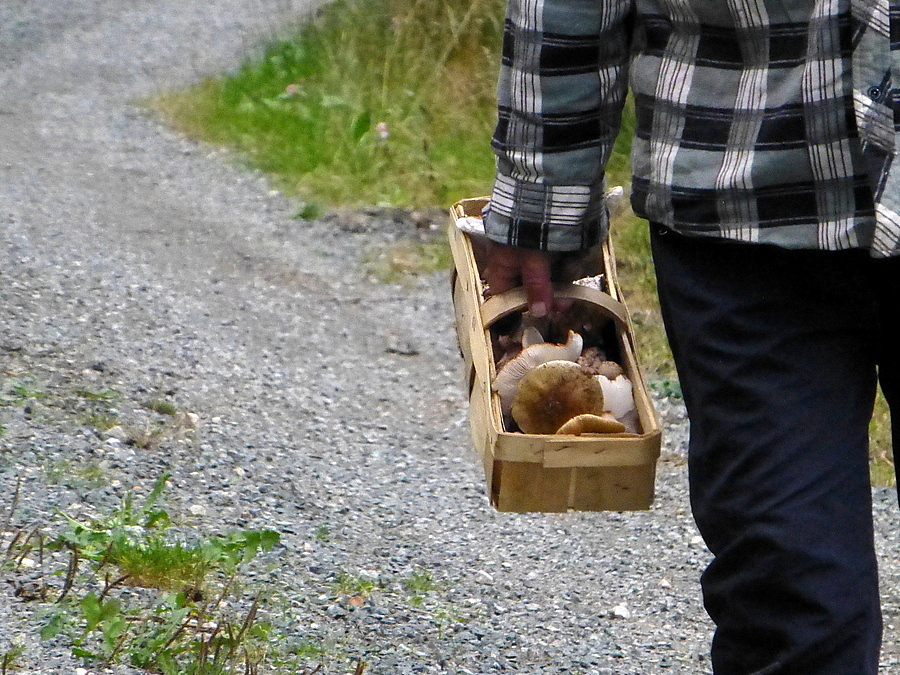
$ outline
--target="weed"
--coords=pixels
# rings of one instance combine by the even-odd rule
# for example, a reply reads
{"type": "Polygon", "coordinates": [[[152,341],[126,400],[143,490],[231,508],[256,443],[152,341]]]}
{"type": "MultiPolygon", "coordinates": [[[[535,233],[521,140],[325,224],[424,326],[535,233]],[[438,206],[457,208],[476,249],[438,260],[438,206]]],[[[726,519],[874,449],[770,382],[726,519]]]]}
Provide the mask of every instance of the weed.
{"type": "Polygon", "coordinates": [[[82,398],[90,401],[111,402],[120,398],[121,396],[120,392],[113,389],[105,388],[97,391],[82,387],[78,387],[75,391],[76,395],[82,398]]]}
{"type": "Polygon", "coordinates": [[[323,212],[321,208],[315,204],[311,203],[303,203],[295,214],[294,218],[301,220],[313,220],[322,216],[323,212]]]}
{"type": "Polygon", "coordinates": [[[678,399],[682,399],[683,396],[680,384],[677,380],[655,380],[650,383],[651,388],[662,396],[667,398],[678,399]]]}
{"type": "Polygon", "coordinates": [[[25,652],[24,644],[14,643],[7,649],[0,652],[0,675],[6,675],[9,671],[19,668],[19,661],[21,657],[25,652]]]}
{"type": "Polygon", "coordinates": [[[290,649],[290,653],[296,656],[307,658],[314,658],[320,656],[326,652],[324,646],[318,643],[304,641],[295,645],[290,649]]]}
{"type": "Polygon", "coordinates": [[[121,424],[117,414],[99,411],[93,411],[85,415],[81,418],[85,424],[90,426],[99,431],[107,431],[121,424]]]}
{"type": "Polygon", "coordinates": [[[438,589],[438,586],[430,572],[424,571],[414,571],[408,577],[403,580],[402,584],[405,589],[413,594],[409,596],[408,600],[411,605],[418,607],[424,603],[426,595],[438,589]]]}
{"type": "Polygon", "coordinates": [[[437,624],[438,631],[438,635],[442,640],[451,625],[459,623],[465,623],[465,618],[457,611],[450,607],[438,607],[435,612],[435,620],[437,624]]]}
{"type": "Polygon", "coordinates": [[[325,543],[331,542],[331,533],[329,528],[326,525],[322,525],[317,528],[314,536],[316,540],[325,543]]]}
{"type": "Polygon", "coordinates": [[[153,399],[147,403],[147,408],[160,414],[174,417],[178,412],[177,406],[170,401],[163,399],[153,399]]]}
{"type": "Polygon", "coordinates": [[[123,663],[166,675],[185,673],[207,674],[235,672],[255,673],[268,656],[275,638],[268,623],[258,620],[259,602],[254,599],[241,613],[233,610],[239,599],[231,597],[241,567],[262,551],[270,551],[279,541],[278,533],[270,530],[234,532],[190,543],[170,535],[171,518],[159,504],[169,476],[163,475],[139,505],[130,491],[117,508],[107,514],[83,521],[62,513],[66,526],[46,544],[38,530],[10,544],[19,546],[14,555],[7,551],[7,560],[21,560],[37,546],[43,559],[43,550],[68,553],[69,565],[52,576],[63,577],[62,587],[41,630],[41,639],[67,638],[74,656],[110,664],[123,663]]]}
{"type": "Polygon", "coordinates": [[[22,404],[29,400],[38,400],[44,397],[44,393],[31,378],[20,378],[16,379],[7,379],[0,387],[0,405],[5,406],[17,406],[22,404]]]}
{"type": "Polygon", "coordinates": [[[405,588],[417,594],[423,594],[437,590],[438,586],[429,572],[425,571],[414,571],[402,582],[405,588]]]}
{"type": "Polygon", "coordinates": [[[90,461],[84,464],[76,464],[70,460],[57,458],[43,462],[41,467],[46,479],[49,484],[62,484],[75,488],[95,489],[105,485],[108,481],[106,473],[98,462],[90,461]]]}
{"type": "Polygon", "coordinates": [[[332,585],[332,589],[336,594],[340,595],[368,597],[377,587],[377,583],[374,580],[364,577],[341,573],[332,585]]]}

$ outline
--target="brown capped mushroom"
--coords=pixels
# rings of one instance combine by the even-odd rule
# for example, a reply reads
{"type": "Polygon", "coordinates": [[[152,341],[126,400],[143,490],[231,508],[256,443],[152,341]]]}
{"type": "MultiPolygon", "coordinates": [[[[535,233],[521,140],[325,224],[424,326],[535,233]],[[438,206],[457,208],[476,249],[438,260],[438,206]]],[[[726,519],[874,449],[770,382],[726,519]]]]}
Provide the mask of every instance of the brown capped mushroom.
{"type": "Polygon", "coordinates": [[[601,362],[598,367],[598,372],[596,374],[604,376],[611,381],[624,374],[624,371],[620,364],[613,361],[606,360],[601,362]]]}
{"type": "Polygon", "coordinates": [[[556,431],[557,435],[567,434],[570,435],[580,435],[586,433],[620,433],[626,431],[626,426],[622,423],[618,421],[609,414],[606,413],[602,415],[586,414],[579,415],[569,420],[556,431]]]}
{"type": "Polygon", "coordinates": [[[516,357],[505,364],[496,375],[492,387],[500,396],[501,408],[504,415],[510,414],[518,385],[523,376],[528,372],[541,364],[555,360],[563,360],[573,362],[578,358],[583,346],[583,338],[578,334],[570,331],[565,345],[561,345],[544,342],[532,345],[522,350],[516,357]]]}
{"type": "Polygon", "coordinates": [[[513,418],[523,432],[535,434],[553,434],[569,419],[585,413],[603,415],[603,393],[599,383],[595,378],[584,372],[575,362],[555,360],[535,367],[523,376],[514,397],[511,412],[513,418]]]}
{"type": "Polygon", "coordinates": [[[605,353],[598,347],[592,346],[584,349],[576,362],[588,373],[594,375],[599,374],[601,364],[606,361],[605,353]]]}

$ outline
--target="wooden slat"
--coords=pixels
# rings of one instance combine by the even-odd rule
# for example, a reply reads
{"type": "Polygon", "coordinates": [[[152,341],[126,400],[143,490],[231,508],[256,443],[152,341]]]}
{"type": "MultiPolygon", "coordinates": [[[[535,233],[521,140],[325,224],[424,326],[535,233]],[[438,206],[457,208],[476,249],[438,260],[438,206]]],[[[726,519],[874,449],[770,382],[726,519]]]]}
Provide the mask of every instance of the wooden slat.
{"type": "Polygon", "coordinates": [[[572,509],[589,511],[608,510],[620,511],[627,510],[647,510],[652,505],[654,494],[655,464],[641,466],[627,467],[583,468],[578,470],[570,504],[572,509]]]}
{"type": "Polygon", "coordinates": [[[541,465],[554,468],[569,466],[586,467],[595,466],[629,466],[655,462],[660,452],[659,434],[637,436],[633,435],[628,436],[612,434],[580,437],[505,433],[500,433],[495,444],[495,457],[500,460],[541,465]]]}
{"type": "Polygon", "coordinates": [[[654,405],[649,395],[645,379],[639,365],[631,342],[621,337],[620,342],[624,361],[630,366],[626,370],[626,374],[632,382],[632,392],[642,431],[646,434],[661,435],[661,429],[654,405]]]}
{"type": "MultiPolygon", "coordinates": [[[[602,308],[604,312],[617,321],[623,329],[627,326],[627,310],[624,305],[607,294],[589,287],[572,284],[554,284],[554,297],[568,298],[586,301],[602,308]]],[[[524,310],[527,306],[526,290],[522,287],[518,287],[488,298],[481,305],[482,322],[485,328],[489,327],[497,321],[515,312],[524,310]]]]}
{"type": "Polygon", "coordinates": [[[492,428],[489,410],[492,396],[489,385],[476,375],[470,397],[469,409],[470,427],[474,446],[480,457],[485,476],[488,496],[494,491],[494,482],[495,464],[494,451],[496,436],[496,431],[492,428]]]}
{"type": "Polygon", "coordinates": [[[471,343],[472,332],[469,330],[462,329],[470,320],[471,313],[467,311],[468,307],[467,295],[462,283],[459,278],[454,286],[453,299],[455,318],[457,329],[458,344],[463,358],[468,368],[473,366],[471,343]]]}
{"type": "Polygon", "coordinates": [[[471,254],[471,248],[467,243],[466,235],[461,232],[452,224],[448,234],[455,263],[458,270],[458,276],[453,298],[457,332],[461,349],[480,376],[489,381],[493,378],[493,359],[490,349],[490,341],[485,336],[481,321],[480,302],[481,283],[474,273],[474,259],[471,254]]]}
{"type": "Polygon", "coordinates": [[[495,478],[499,483],[499,492],[496,505],[499,511],[514,512],[564,512],[568,510],[569,485],[570,469],[545,469],[539,465],[497,461],[499,471],[495,472],[495,478]]]}
{"type": "Polygon", "coordinates": [[[659,456],[659,447],[646,437],[628,438],[605,437],[588,440],[578,443],[547,443],[543,453],[543,467],[595,467],[636,466],[655,463],[659,456]]]}

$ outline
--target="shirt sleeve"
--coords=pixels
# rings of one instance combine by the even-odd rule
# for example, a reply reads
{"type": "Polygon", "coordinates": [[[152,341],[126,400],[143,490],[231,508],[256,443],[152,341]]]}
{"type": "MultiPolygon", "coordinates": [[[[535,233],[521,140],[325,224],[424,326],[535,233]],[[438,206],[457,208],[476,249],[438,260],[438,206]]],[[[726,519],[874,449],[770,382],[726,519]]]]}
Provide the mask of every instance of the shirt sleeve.
{"type": "Polygon", "coordinates": [[[626,92],[632,0],[508,0],[498,92],[498,121],[492,141],[498,168],[491,199],[484,215],[486,236],[497,242],[546,251],[570,251],[590,248],[604,237],[608,229],[608,215],[603,201],[604,170],[619,128],[626,92]]]}

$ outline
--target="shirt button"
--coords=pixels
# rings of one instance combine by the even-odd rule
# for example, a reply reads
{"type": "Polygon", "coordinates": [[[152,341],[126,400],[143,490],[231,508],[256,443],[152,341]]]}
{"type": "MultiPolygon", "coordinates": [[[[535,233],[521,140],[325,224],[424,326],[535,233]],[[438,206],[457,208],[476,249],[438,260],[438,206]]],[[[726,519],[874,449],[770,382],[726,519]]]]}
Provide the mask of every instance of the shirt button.
{"type": "Polygon", "coordinates": [[[880,87],[874,86],[867,89],[867,94],[870,98],[874,100],[880,97],[882,92],[880,87]]]}

